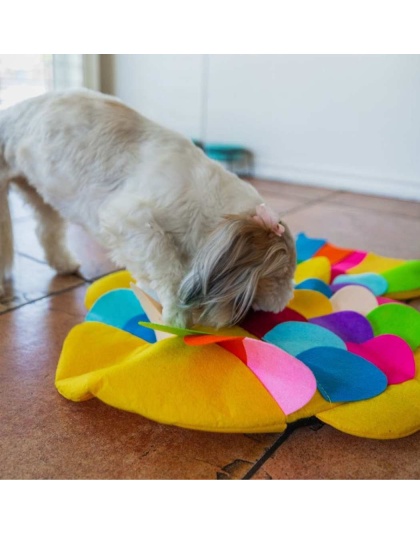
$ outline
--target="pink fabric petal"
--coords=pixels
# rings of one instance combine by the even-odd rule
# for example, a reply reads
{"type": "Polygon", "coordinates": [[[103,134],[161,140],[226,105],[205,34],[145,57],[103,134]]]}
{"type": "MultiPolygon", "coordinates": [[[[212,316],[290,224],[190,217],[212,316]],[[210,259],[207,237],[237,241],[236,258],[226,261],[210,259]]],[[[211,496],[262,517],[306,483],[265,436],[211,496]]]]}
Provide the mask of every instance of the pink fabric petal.
{"type": "Polygon", "coordinates": [[[364,259],[367,255],[367,252],[361,251],[354,251],[354,252],[341,261],[332,266],[332,271],[331,276],[332,280],[339,275],[344,274],[350,269],[360,264],[364,259]]]}
{"type": "Polygon", "coordinates": [[[315,377],[311,370],[304,364],[278,347],[259,340],[248,338],[244,338],[242,342],[246,352],[247,358],[247,365],[271,394],[285,414],[287,415],[299,409],[308,403],[315,393],[316,389],[316,382],[315,377]]]}

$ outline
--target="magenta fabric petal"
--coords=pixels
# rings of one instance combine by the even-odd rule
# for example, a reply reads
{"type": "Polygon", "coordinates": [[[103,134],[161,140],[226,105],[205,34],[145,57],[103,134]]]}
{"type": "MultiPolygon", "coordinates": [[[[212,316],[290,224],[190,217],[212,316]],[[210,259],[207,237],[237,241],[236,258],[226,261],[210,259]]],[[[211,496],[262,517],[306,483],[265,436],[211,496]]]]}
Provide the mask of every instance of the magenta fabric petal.
{"type": "Polygon", "coordinates": [[[316,380],[314,375],[310,369],[304,364],[278,347],[259,340],[244,337],[243,342],[246,351],[248,368],[254,372],[254,373],[270,393],[279,405],[283,412],[287,415],[299,409],[309,402],[316,391],[316,380]]]}
{"type": "Polygon", "coordinates": [[[391,334],[385,334],[373,338],[361,344],[358,344],[350,342],[346,344],[349,351],[362,357],[378,367],[387,377],[389,385],[402,383],[415,377],[415,362],[413,352],[409,344],[399,337],[391,334]]]}
{"type": "Polygon", "coordinates": [[[372,338],[374,334],[370,322],[362,315],[353,311],[341,311],[318,317],[312,318],[308,321],[328,329],[336,334],[345,342],[362,343],[372,338]]]}
{"type": "Polygon", "coordinates": [[[381,296],[377,296],[376,298],[379,305],[393,303],[397,303],[397,301],[396,300],[381,296]]]}
{"type": "Polygon", "coordinates": [[[341,261],[337,263],[332,266],[331,277],[333,281],[336,276],[347,273],[348,270],[359,265],[365,258],[368,252],[360,251],[354,251],[354,252],[341,261]]]}

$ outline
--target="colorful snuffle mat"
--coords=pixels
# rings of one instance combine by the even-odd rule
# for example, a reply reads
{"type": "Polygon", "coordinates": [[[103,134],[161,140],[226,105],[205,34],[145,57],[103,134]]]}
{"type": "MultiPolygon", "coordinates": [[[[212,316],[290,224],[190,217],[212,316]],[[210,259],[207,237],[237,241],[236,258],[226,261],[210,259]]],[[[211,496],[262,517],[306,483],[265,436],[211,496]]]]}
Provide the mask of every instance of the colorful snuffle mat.
{"type": "Polygon", "coordinates": [[[88,312],[84,322],[75,326],[65,340],[56,373],[56,388],[66,398],[76,402],[96,398],[113,407],[135,413],[160,423],[204,431],[252,433],[284,431],[289,424],[313,417],[345,433],[367,438],[390,439],[410,435],[420,429],[420,312],[403,302],[420,295],[420,259],[406,260],[380,256],[370,252],[340,248],[322,239],[311,238],[302,233],[296,237],[298,261],[296,272],[294,298],[281,313],[250,312],[241,325],[216,331],[199,327],[189,330],[162,325],[160,305],[137,287],[127,271],[120,271],[106,276],[93,283],[86,292],[85,302],[88,312]]]}

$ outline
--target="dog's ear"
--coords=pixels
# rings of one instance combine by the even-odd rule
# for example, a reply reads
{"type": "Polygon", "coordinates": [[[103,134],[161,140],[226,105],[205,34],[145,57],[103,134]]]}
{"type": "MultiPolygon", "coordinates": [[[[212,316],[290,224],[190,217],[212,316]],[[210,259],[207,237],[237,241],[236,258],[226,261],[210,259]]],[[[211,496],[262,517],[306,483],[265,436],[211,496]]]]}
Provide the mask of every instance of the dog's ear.
{"type": "Polygon", "coordinates": [[[283,237],[266,228],[249,216],[228,216],[224,220],[208,238],[193,260],[189,272],[184,279],[179,290],[180,306],[198,315],[200,320],[215,327],[238,323],[250,308],[253,302],[258,286],[259,279],[272,273],[282,274],[283,263],[288,261],[287,246],[283,237]]]}

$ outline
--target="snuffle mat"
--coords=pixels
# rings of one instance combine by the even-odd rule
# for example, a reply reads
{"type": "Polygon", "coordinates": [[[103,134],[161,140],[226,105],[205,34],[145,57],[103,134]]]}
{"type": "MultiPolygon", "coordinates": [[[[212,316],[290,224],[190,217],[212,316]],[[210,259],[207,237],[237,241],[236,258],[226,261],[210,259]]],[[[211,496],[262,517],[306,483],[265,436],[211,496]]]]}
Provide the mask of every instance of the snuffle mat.
{"type": "Polygon", "coordinates": [[[160,324],[158,304],[137,289],[127,270],[105,276],[91,285],[84,300],[88,311],[85,321],[72,329],[65,340],[56,373],[56,387],[63,396],[72,401],[83,401],[95,397],[116,408],[136,413],[158,422],[193,429],[217,432],[282,432],[290,424],[313,416],[341,431],[361,437],[388,439],[410,435],[420,429],[420,312],[400,301],[420,296],[420,261],[383,257],[370,252],[340,248],[322,239],[314,239],[300,233],[296,240],[298,263],[296,271],[294,298],[281,313],[251,312],[239,326],[216,331],[199,327],[193,330],[178,329],[160,324]]]}

